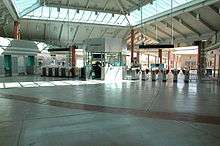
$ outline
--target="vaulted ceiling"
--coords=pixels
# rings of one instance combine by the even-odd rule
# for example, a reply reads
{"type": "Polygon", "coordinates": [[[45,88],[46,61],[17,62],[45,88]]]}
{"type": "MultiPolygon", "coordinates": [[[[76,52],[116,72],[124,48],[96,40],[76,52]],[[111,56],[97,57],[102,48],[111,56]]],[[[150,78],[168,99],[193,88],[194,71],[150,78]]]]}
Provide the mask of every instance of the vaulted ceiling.
{"type": "MultiPolygon", "coordinates": [[[[39,0],[40,5],[36,5],[39,3],[27,4],[30,7],[21,13],[25,16],[20,17],[14,6],[4,2],[8,0],[4,0],[0,1],[1,13],[1,27],[0,31],[2,36],[11,37],[13,32],[13,24],[12,20],[17,15],[20,23],[22,39],[34,40],[38,40],[54,44],[61,46],[65,46],[71,43],[83,43],[83,40],[88,38],[103,37],[116,37],[124,39],[129,45],[130,41],[130,35],[129,35],[131,28],[135,29],[135,43],[140,44],[143,40],[145,43],[166,42],[170,42],[172,37],[176,43],[183,42],[187,42],[191,43],[193,40],[204,39],[212,39],[220,29],[220,12],[219,14],[220,2],[217,0],[195,0],[191,2],[191,0],[175,0],[174,6],[175,4],[177,6],[172,9],[172,16],[171,13],[171,9],[168,10],[162,5],[168,2],[164,0],[156,0],[150,4],[150,0],[144,0],[140,2],[135,0],[39,0]],[[141,4],[144,5],[143,18],[143,25],[139,23],[131,25],[133,17],[140,21],[141,15],[141,4]],[[149,13],[153,13],[155,3],[157,7],[163,7],[164,11],[157,14],[150,14],[146,16],[149,13]],[[181,1],[190,1],[184,5],[181,4],[181,1]],[[46,14],[47,7],[48,9],[48,16],[42,17],[46,14]],[[71,16],[75,16],[71,20],[75,21],[69,21],[71,16]],[[37,14],[37,12],[41,12],[43,14],[37,14]],[[140,36],[144,33],[144,37],[140,36]],[[51,11],[56,8],[56,11],[51,11]],[[86,16],[85,22],[83,21],[86,16]],[[55,15],[60,15],[55,17],[55,15]]],[[[23,7],[22,2],[19,7],[23,7]]],[[[12,2],[17,0],[11,0],[12,2]]]]}

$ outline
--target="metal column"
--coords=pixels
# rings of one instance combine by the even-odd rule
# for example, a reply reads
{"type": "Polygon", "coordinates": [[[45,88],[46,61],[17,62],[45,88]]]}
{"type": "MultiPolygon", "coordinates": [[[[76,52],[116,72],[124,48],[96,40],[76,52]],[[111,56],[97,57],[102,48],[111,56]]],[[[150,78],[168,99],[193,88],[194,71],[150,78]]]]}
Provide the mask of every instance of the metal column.
{"type": "Polygon", "coordinates": [[[205,47],[205,42],[201,41],[196,41],[195,40],[194,45],[197,45],[198,47],[198,67],[197,72],[199,80],[200,79],[204,77],[205,77],[206,62],[205,49],[204,51],[205,47]]]}
{"type": "Polygon", "coordinates": [[[76,48],[77,48],[74,44],[73,46],[71,46],[70,50],[71,48],[72,63],[71,61],[72,67],[75,67],[76,65],[76,48]]]}
{"type": "Polygon", "coordinates": [[[170,70],[170,59],[171,51],[169,49],[168,54],[168,62],[167,60],[168,64],[168,70],[170,70]]]}
{"type": "Polygon", "coordinates": [[[134,61],[134,37],[135,39],[134,29],[132,29],[131,32],[131,63],[135,62],[134,61]]]}
{"type": "Polygon", "coordinates": [[[162,64],[162,49],[159,49],[158,53],[159,61],[160,59],[160,64],[162,64]]]}
{"type": "Polygon", "coordinates": [[[20,23],[18,21],[14,21],[14,25],[13,36],[15,39],[20,40],[20,23]]]}

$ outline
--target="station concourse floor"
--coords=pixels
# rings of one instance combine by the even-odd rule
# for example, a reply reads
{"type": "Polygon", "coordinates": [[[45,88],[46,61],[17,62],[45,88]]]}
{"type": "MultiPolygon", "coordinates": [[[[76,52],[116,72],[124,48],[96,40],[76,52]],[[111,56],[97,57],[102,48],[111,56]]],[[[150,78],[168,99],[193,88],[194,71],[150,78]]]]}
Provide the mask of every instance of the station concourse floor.
{"type": "Polygon", "coordinates": [[[213,82],[191,82],[187,84],[180,80],[178,83],[174,83],[170,80],[165,83],[160,81],[152,82],[150,80],[144,81],[123,81],[113,82],[91,81],[76,81],[64,79],[46,78],[36,77],[22,77],[0,78],[0,146],[137,146],[220,146],[220,86],[213,82]]]}

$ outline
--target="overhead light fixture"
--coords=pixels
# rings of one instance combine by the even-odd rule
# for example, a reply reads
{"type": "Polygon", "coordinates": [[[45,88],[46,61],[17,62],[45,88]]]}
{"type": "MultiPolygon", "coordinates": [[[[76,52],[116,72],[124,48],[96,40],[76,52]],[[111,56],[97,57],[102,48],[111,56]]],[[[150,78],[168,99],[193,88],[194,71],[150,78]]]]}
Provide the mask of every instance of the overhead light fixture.
{"type": "Polygon", "coordinates": [[[200,18],[200,14],[196,14],[196,20],[198,20],[199,22],[200,18]]]}

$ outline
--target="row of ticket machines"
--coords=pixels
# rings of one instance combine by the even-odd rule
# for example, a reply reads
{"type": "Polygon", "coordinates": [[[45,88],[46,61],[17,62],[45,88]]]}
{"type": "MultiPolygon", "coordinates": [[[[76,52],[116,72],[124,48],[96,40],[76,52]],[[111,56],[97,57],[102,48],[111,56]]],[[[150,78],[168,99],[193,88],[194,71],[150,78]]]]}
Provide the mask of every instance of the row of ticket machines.
{"type": "Polygon", "coordinates": [[[41,68],[42,73],[41,71],[41,76],[48,77],[74,77],[79,75],[79,71],[78,73],[77,68],[65,67],[55,67],[57,66],[52,67],[54,66],[46,67],[47,66],[41,68]]]}
{"type": "MultiPolygon", "coordinates": [[[[136,69],[135,70],[132,75],[132,79],[139,79],[139,74],[141,74],[141,79],[144,81],[148,79],[149,72],[151,75],[151,79],[152,81],[156,81],[158,76],[160,76],[160,79],[164,82],[166,82],[168,79],[168,74],[170,71],[166,69],[159,70],[159,69],[149,71],[151,70],[148,69],[144,70],[136,69]],[[134,75],[135,74],[137,75],[134,75]],[[136,78],[133,78],[134,77],[136,78]]],[[[180,70],[175,69],[171,70],[171,72],[173,76],[173,82],[177,82],[178,80],[178,75],[179,75],[181,70],[180,70]]],[[[182,70],[182,72],[184,76],[184,82],[187,83],[189,82],[190,76],[190,70],[182,70]]]]}

